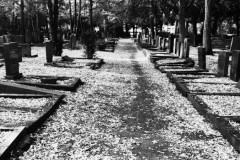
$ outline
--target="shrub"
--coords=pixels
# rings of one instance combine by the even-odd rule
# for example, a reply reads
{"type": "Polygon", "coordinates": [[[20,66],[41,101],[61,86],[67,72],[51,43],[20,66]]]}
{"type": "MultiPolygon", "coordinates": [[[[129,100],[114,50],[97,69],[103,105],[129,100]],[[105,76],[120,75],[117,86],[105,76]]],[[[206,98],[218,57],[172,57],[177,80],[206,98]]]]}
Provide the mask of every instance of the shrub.
{"type": "Polygon", "coordinates": [[[95,34],[90,32],[91,31],[88,31],[82,34],[82,39],[83,43],[86,47],[85,51],[85,55],[88,59],[92,59],[94,57],[95,53],[95,46],[96,48],[95,41],[95,34]]]}

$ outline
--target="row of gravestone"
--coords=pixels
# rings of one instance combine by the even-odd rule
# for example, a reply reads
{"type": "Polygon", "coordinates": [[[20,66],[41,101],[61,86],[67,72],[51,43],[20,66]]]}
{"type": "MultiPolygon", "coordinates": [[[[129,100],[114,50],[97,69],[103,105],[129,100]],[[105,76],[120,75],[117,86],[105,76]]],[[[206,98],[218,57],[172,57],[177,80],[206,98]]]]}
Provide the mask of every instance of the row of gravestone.
{"type": "MultiPolygon", "coordinates": [[[[218,51],[218,63],[217,76],[222,77],[228,77],[229,66],[230,64],[230,79],[236,82],[238,82],[240,79],[240,37],[233,37],[230,44],[231,44],[229,50],[226,50],[218,51]],[[229,60],[231,55],[231,64],[229,60]]],[[[198,58],[199,68],[204,69],[206,69],[206,55],[205,48],[201,47],[198,47],[198,58]]]]}
{"type": "MultiPolygon", "coordinates": [[[[147,43],[155,47],[160,50],[166,50],[170,53],[172,53],[180,57],[181,58],[189,58],[190,40],[189,38],[185,38],[183,42],[178,41],[178,40],[177,36],[170,34],[168,38],[164,38],[164,37],[157,36],[154,38],[151,37],[153,36],[148,36],[146,39],[146,43],[147,43]]],[[[138,43],[139,43],[144,40],[143,39],[140,33],[137,38],[138,43]]]]}
{"type": "MultiPolygon", "coordinates": [[[[23,61],[22,60],[22,54],[19,50],[19,46],[18,43],[14,42],[9,42],[11,43],[4,43],[3,45],[3,49],[5,64],[6,74],[5,78],[8,79],[18,79],[22,77],[22,75],[23,74],[19,73],[19,62],[23,61]]],[[[45,43],[46,47],[46,58],[47,62],[52,62],[54,51],[54,45],[52,41],[49,41],[45,43]]]]}

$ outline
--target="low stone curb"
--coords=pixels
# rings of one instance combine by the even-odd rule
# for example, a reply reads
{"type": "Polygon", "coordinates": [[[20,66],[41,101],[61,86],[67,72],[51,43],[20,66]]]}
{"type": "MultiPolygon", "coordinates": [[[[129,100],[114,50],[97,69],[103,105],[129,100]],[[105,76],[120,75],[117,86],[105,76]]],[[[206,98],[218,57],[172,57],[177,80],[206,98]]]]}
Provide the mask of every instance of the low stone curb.
{"type": "Polygon", "coordinates": [[[188,100],[193,104],[194,108],[210,122],[213,124],[216,129],[220,131],[224,138],[228,140],[230,144],[234,147],[237,152],[240,152],[240,135],[238,131],[234,129],[234,127],[224,118],[218,115],[214,114],[211,113],[211,109],[207,106],[207,104],[202,101],[198,96],[193,94],[189,94],[188,96],[188,100]]]}
{"type": "Polygon", "coordinates": [[[42,97],[52,97],[52,101],[45,106],[42,110],[45,111],[36,121],[32,122],[30,122],[24,126],[15,127],[11,128],[2,127],[1,126],[0,131],[9,131],[10,136],[11,137],[7,138],[6,142],[2,143],[0,147],[0,159],[7,159],[10,155],[12,150],[16,149],[17,145],[22,141],[23,137],[35,131],[45,122],[48,117],[54,113],[54,112],[59,106],[65,96],[65,95],[55,91],[52,91],[44,89],[40,89],[35,87],[17,84],[13,83],[5,82],[0,82],[0,92],[3,96],[4,97],[9,97],[13,96],[15,98],[22,98],[22,97],[26,98],[35,97],[32,95],[36,94],[37,98],[41,98],[40,95],[45,95],[42,97]]]}

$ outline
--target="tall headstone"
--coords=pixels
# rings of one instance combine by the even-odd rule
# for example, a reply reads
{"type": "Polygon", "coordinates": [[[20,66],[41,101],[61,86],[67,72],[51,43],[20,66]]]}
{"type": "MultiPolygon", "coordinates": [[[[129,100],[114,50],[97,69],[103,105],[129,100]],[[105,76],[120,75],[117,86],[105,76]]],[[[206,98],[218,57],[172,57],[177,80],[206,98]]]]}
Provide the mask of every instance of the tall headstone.
{"type": "Polygon", "coordinates": [[[76,35],[73,35],[72,40],[72,49],[76,49],[76,35]]]}
{"type": "Polygon", "coordinates": [[[177,52],[177,38],[174,38],[173,47],[173,52],[176,56],[177,52]]]}
{"type": "Polygon", "coordinates": [[[174,36],[175,35],[171,34],[169,35],[168,48],[169,53],[173,53],[174,45],[174,36]]]}
{"type": "Polygon", "coordinates": [[[230,47],[230,51],[236,50],[240,50],[240,37],[233,37],[231,43],[230,47]]]}
{"type": "Polygon", "coordinates": [[[180,52],[181,42],[177,42],[176,47],[177,56],[180,56],[180,52]]]}
{"type": "Polygon", "coordinates": [[[206,69],[206,55],[205,48],[201,47],[198,47],[198,62],[199,68],[204,69],[206,69]]]}
{"type": "Polygon", "coordinates": [[[159,44],[159,36],[157,36],[155,37],[156,41],[155,46],[157,48],[159,44]]]}
{"type": "Polygon", "coordinates": [[[46,57],[47,63],[51,63],[53,61],[54,47],[54,46],[52,41],[49,41],[45,43],[46,49],[46,57]]]}
{"type": "Polygon", "coordinates": [[[184,54],[184,43],[180,42],[180,53],[179,58],[186,58],[186,56],[184,54]]]}
{"type": "Polygon", "coordinates": [[[5,64],[6,74],[5,78],[8,79],[20,79],[22,77],[22,73],[19,73],[19,55],[18,51],[19,52],[17,48],[17,43],[5,43],[4,46],[4,54],[5,64]]]}
{"type": "Polygon", "coordinates": [[[232,60],[230,74],[230,79],[237,82],[238,80],[239,82],[240,76],[240,51],[238,50],[234,50],[232,53],[232,60]]]}
{"type": "Polygon", "coordinates": [[[222,77],[227,77],[228,75],[229,58],[229,53],[227,52],[220,52],[218,58],[218,67],[217,76],[222,77]]]}
{"type": "Polygon", "coordinates": [[[159,49],[162,49],[162,44],[163,38],[161,37],[159,37],[159,49]]]}
{"type": "Polygon", "coordinates": [[[185,58],[189,58],[190,42],[190,39],[189,38],[185,38],[184,41],[184,56],[185,58]]]}
{"type": "Polygon", "coordinates": [[[163,38],[162,45],[162,49],[165,50],[166,49],[165,44],[166,46],[166,38],[163,38]]]}

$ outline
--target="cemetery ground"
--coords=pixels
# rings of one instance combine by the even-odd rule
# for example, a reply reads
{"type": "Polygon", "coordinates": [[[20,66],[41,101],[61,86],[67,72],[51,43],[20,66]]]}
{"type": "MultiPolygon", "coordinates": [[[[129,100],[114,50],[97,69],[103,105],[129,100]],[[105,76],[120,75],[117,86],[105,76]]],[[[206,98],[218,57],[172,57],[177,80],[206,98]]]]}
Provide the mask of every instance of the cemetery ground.
{"type": "MultiPolygon", "coordinates": [[[[83,66],[79,68],[53,67],[55,66],[44,65],[46,60],[44,47],[32,47],[33,54],[38,54],[37,58],[24,58],[20,65],[20,71],[24,76],[31,75],[59,76],[80,78],[84,84],[79,86],[75,92],[68,91],[56,90],[66,95],[64,99],[65,103],[61,104],[54,114],[35,132],[28,136],[20,143],[31,144],[29,147],[19,147],[13,151],[10,159],[36,160],[37,159],[111,159],[147,159],[151,160],[164,159],[239,159],[240,157],[236,150],[232,146],[213,125],[202,116],[198,112],[187,98],[183,97],[176,89],[175,85],[169,82],[167,75],[154,68],[154,66],[143,52],[137,49],[136,43],[129,39],[120,39],[114,52],[97,51],[96,56],[103,59],[105,63],[101,68],[93,70],[88,66],[83,66]]],[[[207,57],[207,68],[211,71],[216,72],[217,64],[217,55],[207,57]]],[[[77,50],[69,50],[65,49],[62,54],[72,57],[80,57],[84,52],[77,50]]],[[[1,81],[13,81],[11,80],[5,80],[5,68],[0,66],[0,75],[1,81]]],[[[190,55],[194,59],[197,54],[197,49],[191,46],[190,55]]],[[[54,57],[55,61],[61,57],[54,57]]],[[[222,108],[217,108],[221,112],[222,108]]],[[[32,105],[27,103],[23,105],[32,105]]],[[[45,102],[43,99],[41,103],[45,102]]]]}

